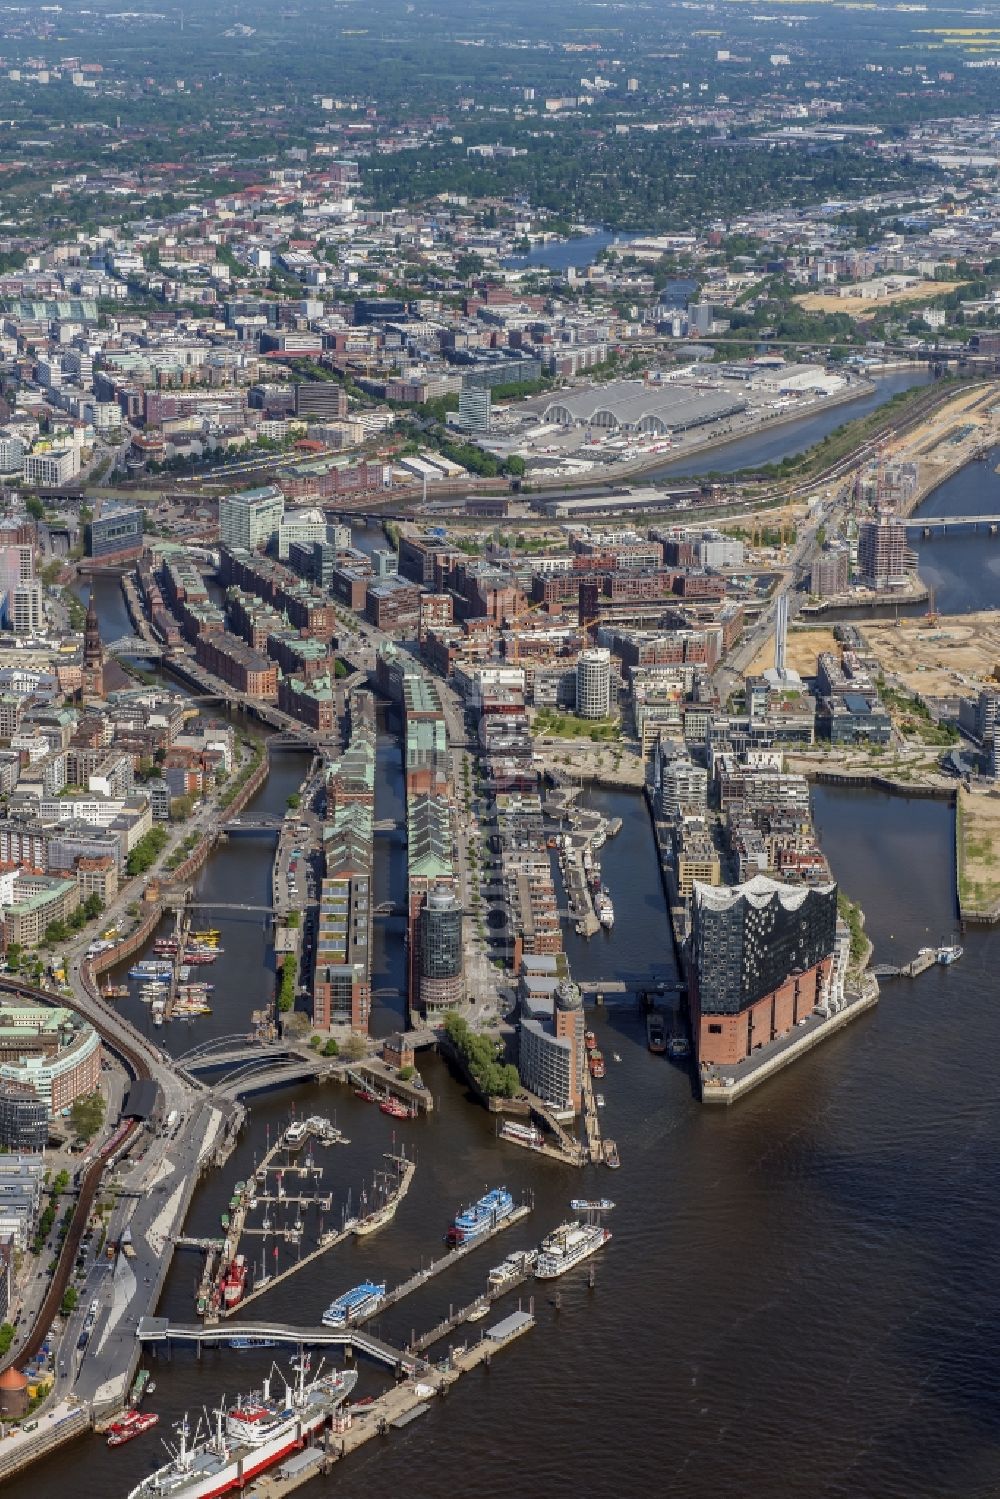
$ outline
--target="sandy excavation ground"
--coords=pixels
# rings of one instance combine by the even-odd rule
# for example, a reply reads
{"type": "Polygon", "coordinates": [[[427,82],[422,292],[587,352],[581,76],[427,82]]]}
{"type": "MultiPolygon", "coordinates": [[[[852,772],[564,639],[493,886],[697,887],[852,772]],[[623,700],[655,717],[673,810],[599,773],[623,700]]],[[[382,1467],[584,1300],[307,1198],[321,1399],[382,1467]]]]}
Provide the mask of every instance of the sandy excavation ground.
{"type": "MultiPolygon", "coordinates": [[[[805,677],[816,675],[818,654],[827,651],[832,651],[839,656],[840,647],[834,638],[832,627],[823,627],[805,630],[790,630],[786,644],[786,665],[805,677]]],[[[758,653],[749,669],[751,674],[758,674],[774,665],[774,643],[771,637],[758,653]]]]}
{"type": "Polygon", "coordinates": [[[951,292],[964,284],[960,282],[927,281],[875,298],[868,298],[848,295],[838,296],[822,293],[810,293],[793,299],[805,312],[842,313],[855,317],[873,316],[882,308],[898,303],[929,300],[951,292]]]}
{"type": "Polygon", "coordinates": [[[899,678],[910,689],[923,695],[953,697],[972,692],[1000,668],[1000,614],[988,611],[954,616],[941,616],[935,625],[924,617],[881,623],[866,622],[862,627],[863,635],[887,674],[899,678]]]}
{"type": "Polygon", "coordinates": [[[982,792],[971,794],[963,788],[959,792],[960,860],[960,891],[963,908],[983,910],[994,906],[1000,896],[1000,797],[982,792]]]}

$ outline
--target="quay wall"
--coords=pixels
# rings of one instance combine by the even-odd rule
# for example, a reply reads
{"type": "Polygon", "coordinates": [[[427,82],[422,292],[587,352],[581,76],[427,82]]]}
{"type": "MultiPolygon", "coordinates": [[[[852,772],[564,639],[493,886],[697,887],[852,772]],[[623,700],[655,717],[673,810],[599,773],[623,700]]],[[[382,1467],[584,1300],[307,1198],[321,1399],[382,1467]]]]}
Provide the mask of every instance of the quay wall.
{"type": "Polygon", "coordinates": [[[744,1076],[735,1080],[731,1086],[701,1083],[701,1102],[711,1105],[730,1105],[779,1072],[876,1005],[879,998],[879,985],[873,974],[864,975],[862,992],[822,1025],[797,1040],[771,1059],[756,1066],[744,1076]]]}
{"type": "Polygon", "coordinates": [[[853,772],[807,767],[801,770],[807,779],[823,784],[883,790],[900,796],[942,800],[952,804],[956,801],[957,792],[953,786],[902,782],[877,772],[853,772]]]}
{"type": "Polygon", "coordinates": [[[163,907],[158,900],[149,903],[139,925],[126,937],[112,948],[104,950],[87,959],[81,966],[81,978],[94,999],[99,997],[96,980],[103,973],[131,956],[142,947],[155,930],[163,913],[163,907]]]}
{"type": "Polygon", "coordinates": [[[19,1433],[14,1442],[13,1450],[5,1451],[0,1459],[0,1483],[12,1477],[51,1452],[88,1432],[91,1426],[91,1419],[87,1410],[81,1406],[56,1419],[54,1411],[50,1416],[41,1415],[37,1417],[39,1425],[38,1430],[22,1437],[19,1433]]]}
{"type": "MultiPolygon", "coordinates": [[[[219,836],[219,829],[215,828],[206,834],[187,858],[174,870],[170,872],[171,883],[185,883],[201,869],[214,848],[219,836]]],[[[266,781],[269,774],[269,757],[265,754],[256,768],[251,772],[246,781],[225,809],[228,818],[238,815],[266,781]]]]}

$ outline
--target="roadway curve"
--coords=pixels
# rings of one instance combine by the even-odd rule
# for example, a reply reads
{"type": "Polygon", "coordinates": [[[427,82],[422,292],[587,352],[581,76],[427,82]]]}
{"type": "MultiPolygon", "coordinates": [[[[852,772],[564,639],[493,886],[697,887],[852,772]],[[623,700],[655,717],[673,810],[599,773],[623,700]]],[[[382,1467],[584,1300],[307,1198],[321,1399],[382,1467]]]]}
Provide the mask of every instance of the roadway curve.
{"type": "MultiPolygon", "coordinates": [[[[121,1131],[116,1130],[86,1171],[81,1183],[72,1218],[60,1250],[57,1264],[47,1293],[28,1336],[7,1359],[3,1367],[25,1363],[39,1352],[48,1335],[72,1275],[73,1267],[91,1209],[110,1155],[119,1153],[131,1143],[138,1127],[133,1121],[121,1131]]],[[[105,1044],[121,1057],[133,1080],[150,1079],[152,1074],[140,1051],[113,1034],[92,1014],[90,1018],[105,1044]]],[[[54,1004],[54,996],[47,991],[7,977],[0,977],[0,990],[40,1003],[54,1004]]]]}

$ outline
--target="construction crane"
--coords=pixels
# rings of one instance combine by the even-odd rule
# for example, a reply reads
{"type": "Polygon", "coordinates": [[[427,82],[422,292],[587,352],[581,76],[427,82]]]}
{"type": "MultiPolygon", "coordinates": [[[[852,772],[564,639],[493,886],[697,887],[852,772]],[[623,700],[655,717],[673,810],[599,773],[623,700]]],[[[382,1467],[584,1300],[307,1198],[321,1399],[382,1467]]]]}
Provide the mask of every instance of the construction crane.
{"type": "Polygon", "coordinates": [[[939,621],[939,615],[936,609],[936,596],[934,586],[930,585],[928,589],[928,604],[926,616],[927,624],[936,626],[939,621]]]}

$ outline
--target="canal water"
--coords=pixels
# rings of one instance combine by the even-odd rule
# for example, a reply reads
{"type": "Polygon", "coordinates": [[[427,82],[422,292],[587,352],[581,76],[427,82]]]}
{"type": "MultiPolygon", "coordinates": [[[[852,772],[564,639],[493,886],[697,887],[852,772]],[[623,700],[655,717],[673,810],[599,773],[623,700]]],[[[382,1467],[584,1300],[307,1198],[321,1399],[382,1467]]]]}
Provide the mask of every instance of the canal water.
{"type": "MultiPolygon", "coordinates": [[[[333,1114],[352,1143],[321,1152],[332,1225],[370,1182],[383,1152],[404,1146],[418,1161],[414,1184],[392,1227],[365,1241],[349,1241],[254,1303],[251,1315],[311,1324],[334,1296],[368,1276],[394,1283],[442,1251],[442,1236],[456,1208],[499,1181],[535,1201],[531,1217],[381,1317],[374,1329],[398,1343],[483,1289],[487,1269],[511,1249],[535,1242],[566,1213],[571,1195],[613,1195],[613,1242],[596,1260],[596,1288],[578,1271],[537,1292],[538,1326],[404,1432],[375,1443],[302,1493],[362,1491],[371,1499],[472,1493],[491,1499],[621,1499],[621,1495],[772,1499],[984,1499],[995,1494],[1000,1451],[1000,1311],[991,1290],[1000,1273],[997,1209],[1000,1096],[995,984],[1000,934],[970,932],[961,964],[884,987],[880,1006],[731,1110],[709,1111],[697,1104],[685,1069],[647,1051],[638,1014],[613,1007],[593,1018],[608,1065],[604,1126],[620,1143],[622,1170],[576,1172],[498,1142],[493,1121],[433,1057],[420,1063],[437,1105],[431,1117],[399,1124],[342,1089],[291,1089],[254,1100],[249,1125],[227,1167],[197,1190],[188,1231],[214,1234],[236,1180],[245,1178],[293,1109],[333,1114]]],[[[855,789],[817,788],[813,804],[823,846],[843,887],[864,906],[877,960],[904,960],[953,931],[953,814],[947,804],[855,789]]],[[[584,979],[670,970],[671,944],[647,813],[635,792],[595,792],[588,800],[624,825],[601,851],[602,872],[616,902],[611,935],[566,942],[575,974],[584,979]]],[[[160,1442],[149,1436],[111,1453],[96,1438],[65,1451],[6,1488],[17,1499],[60,1499],[86,1474],[86,1492],[122,1495],[161,1459],[160,1442]]],[[[217,1350],[198,1360],[187,1350],[155,1363],[160,1426],[258,1383],[272,1356],[217,1350]]],[[[237,1030],[269,979],[257,924],[217,919],[227,952],[217,966],[218,1026],[237,1030]]],[[[263,887],[270,845],[253,839],[234,840],[210,861],[203,884],[248,901],[263,887]]],[[[199,1259],[185,1251],[176,1255],[160,1310],[189,1321],[199,1259]]],[[[401,804],[399,759],[382,727],[378,753],[377,817],[401,804]]],[[[398,987],[403,943],[391,930],[379,935],[378,988],[398,987]]],[[[280,809],[288,772],[280,762],[256,806],[280,809]]],[[[392,848],[377,865],[377,899],[398,885],[392,848]]],[[[362,1360],[359,1394],[379,1391],[387,1376],[362,1360]]],[[[379,1020],[390,1020],[396,1001],[388,997],[379,1020]]]]}
{"type": "Polygon", "coordinates": [[[929,383],[933,377],[927,370],[907,369],[877,377],[873,380],[875,390],[796,421],[782,424],[754,435],[739,438],[688,458],[679,458],[645,474],[643,478],[651,483],[661,479],[717,473],[730,474],[781,461],[804,452],[845,423],[860,419],[883,405],[899,392],[929,383]]]}

